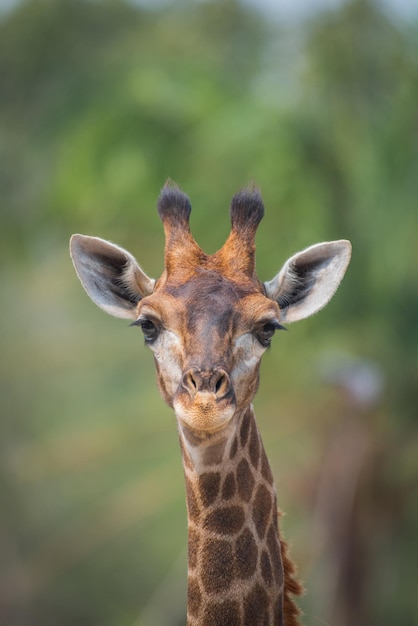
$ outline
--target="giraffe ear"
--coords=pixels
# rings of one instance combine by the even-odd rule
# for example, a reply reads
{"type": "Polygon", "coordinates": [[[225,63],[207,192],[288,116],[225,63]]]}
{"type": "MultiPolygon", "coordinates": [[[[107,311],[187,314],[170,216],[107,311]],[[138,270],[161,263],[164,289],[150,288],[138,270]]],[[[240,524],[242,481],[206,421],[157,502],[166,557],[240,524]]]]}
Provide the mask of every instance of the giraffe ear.
{"type": "Polygon", "coordinates": [[[119,318],[136,319],[136,306],[140,299],[152,293],[155,281],[149,278],[138,265],[133,256],[125,250],[100,238],[75,234],[70,239],[70,252],[76,272],[85,290],[94,303],[108,313],[119,318]]]}
{"type": "Polygon", "coordinates": [[[331,241],[314,245],[292,256],[284,265],[280,272],[270,281],[264,284],[267,296],[278,303],[281,313],[281,321],[288,322],[295,322],[310,316],[323,308],[330,300],[335,293],[344,275],[351,257],[351,244],[348,240],[331,241]]]}

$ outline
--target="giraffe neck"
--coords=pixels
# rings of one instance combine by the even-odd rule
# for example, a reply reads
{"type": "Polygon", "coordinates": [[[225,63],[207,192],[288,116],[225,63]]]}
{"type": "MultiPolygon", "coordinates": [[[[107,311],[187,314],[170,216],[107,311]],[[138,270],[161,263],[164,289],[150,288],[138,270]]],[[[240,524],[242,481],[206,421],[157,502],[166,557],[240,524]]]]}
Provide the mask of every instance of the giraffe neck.
{"type": "Polygon", "coordinates": [[[188,517],[188,626],[248,625],[284,626],[283,607],[284,575],[277,517],[276,495],[271,472],[251,406],[233,416],[226,433],[210,436],[202,440],[180,426],[180,436],[186,485],[188,517]]]}

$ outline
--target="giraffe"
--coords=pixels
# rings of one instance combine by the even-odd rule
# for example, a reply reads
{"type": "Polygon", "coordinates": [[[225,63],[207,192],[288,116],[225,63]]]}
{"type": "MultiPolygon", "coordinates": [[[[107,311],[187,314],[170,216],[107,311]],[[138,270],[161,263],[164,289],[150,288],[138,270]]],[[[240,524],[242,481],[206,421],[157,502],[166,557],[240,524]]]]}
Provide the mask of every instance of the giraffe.
{"type": "Polygon", "coordinates": [[[165,232],[165,268],[158,281],[148,277],[130,253],[120,247],[96,237],[72,235],[70,246],[74,266],[84,288],[94,303],[111,315],[131,320],[133,326],[139,326],[154,357],[158,386],[163,399],[175,410],[185,479],[188,526],[188,581],[187,626],[297,626],[300,614],[293,597],[303,592],[279,529],[276,493],[273,477],[256,422],[252,402],[258,387],[261,356],[270,345],[273,335],[284,328],[283,324],[298,321],[319,311],[333,296],[345,272],[351,256],[351,243],[345,240],[316,244],[292,256],[272,280],[262,283],[257,277],[255,267],[255,233],[265,211],[260,192],[253,186],[242,190],[233,197],[230,208],[231,231],[224,245],[215,254],[207,255],[194,240],[189,225],[191,206],[189,197],[170,181],[162,190],[158,200],[158,210],[165,232]]]}

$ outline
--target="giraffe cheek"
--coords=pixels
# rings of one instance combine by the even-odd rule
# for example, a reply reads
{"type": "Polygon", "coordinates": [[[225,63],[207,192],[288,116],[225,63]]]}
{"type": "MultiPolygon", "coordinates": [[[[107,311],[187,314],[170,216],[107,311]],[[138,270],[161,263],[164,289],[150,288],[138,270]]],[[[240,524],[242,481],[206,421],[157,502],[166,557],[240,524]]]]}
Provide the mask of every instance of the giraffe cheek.
{"type": "Polygon", "coordinates": [[[234,369],[231,375],[232,382],[236,394],[237,408],[241,409],[250,404],[254,397],[257,391],[259,382],[259,373],[260,361],[258,358],[247,362],[242,363],[234,369]]]}
{"type": "Polygon", "coordinates": [[[163,400],[173,409],[173,401],[179,385],[179,378],[181,378],[181,372],[175,368],[169,370],[164,363],[164,366],[155,358],[157,385],[163,400]]]}
{"type": "Polygon", "coordinates": [[[156,367],[158,387],[163,398],[169,406],[173,406],[173,399],[180,384],[182,376],[180,345],[174,333],[166,332],[164,338],[159,344],[158,349],[154,349],[154,358],[156,367]]]}
{"type": "Polygon", "coordinates": [[[236,393],[237,408],[241,409],[249,405],[253,399],[258,388],[261,357],[265,350],[259,343],[249,332],[237,339],[234,344],[233,357],[234,365],[231,372],[231,381],[236,393]]]}
{"type": "Polygon", "coordinates": [[[156,370],[157,368],[157,382],[158,388],[163,399],[172,409],[173,407],[173,395],[169,386],[167,386],[166,380],[161,376],[159,374],[159,369],[157,364],[156,370]]]}

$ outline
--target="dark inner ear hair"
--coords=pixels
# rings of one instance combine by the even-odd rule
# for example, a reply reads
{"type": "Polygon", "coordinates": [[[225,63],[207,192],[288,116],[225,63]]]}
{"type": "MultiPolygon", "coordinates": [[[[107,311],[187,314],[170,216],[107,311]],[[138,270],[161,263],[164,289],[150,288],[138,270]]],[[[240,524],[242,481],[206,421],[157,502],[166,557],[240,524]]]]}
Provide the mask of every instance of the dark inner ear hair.
{"type": "Polygon", "coordinates": [[[188,223],[191,211],[191,204],[188,196],[172,183],[167,183],[162,190],[158,199],[157,207],[160,218],[164,222],[168,222],[173,225],[183,225],[188,223]]]}

